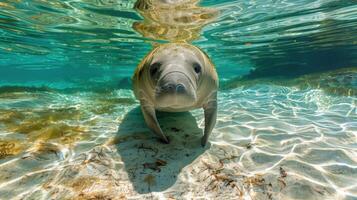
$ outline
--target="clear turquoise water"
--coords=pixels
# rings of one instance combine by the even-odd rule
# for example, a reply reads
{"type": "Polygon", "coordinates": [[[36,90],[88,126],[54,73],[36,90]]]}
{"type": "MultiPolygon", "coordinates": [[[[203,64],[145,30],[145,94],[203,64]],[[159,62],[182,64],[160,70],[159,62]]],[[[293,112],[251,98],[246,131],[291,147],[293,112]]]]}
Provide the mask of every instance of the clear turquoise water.
{"type": "Polygon", "coordinates": [[[201,24],[190,25],[198,28],[189,42],[203,49],[215,64],[220,78],[219,107],[217,124],[210,138],[210,145],[203,149],[199,144],[203,126],[202,110],[176,114],[162,114],[159,118],[164,131],[173,140],[170,145],[160,144],[144,123],[131,89],[130,77],[143,56],[151,50],[153,44],[168,42],[161,38],[149,37],[135,28],[134,24],[146,24],[145,15],[134,9],[135,1],[94,0],[1,0],[0,5],[0,199],[182,199],[197,198],[220,199],[357,199],[357,1],[309,0],[264,1],[260,0],[234,1],[224,1],[202,0],[197,7],[218,11],[218,15],[201,24]]]}

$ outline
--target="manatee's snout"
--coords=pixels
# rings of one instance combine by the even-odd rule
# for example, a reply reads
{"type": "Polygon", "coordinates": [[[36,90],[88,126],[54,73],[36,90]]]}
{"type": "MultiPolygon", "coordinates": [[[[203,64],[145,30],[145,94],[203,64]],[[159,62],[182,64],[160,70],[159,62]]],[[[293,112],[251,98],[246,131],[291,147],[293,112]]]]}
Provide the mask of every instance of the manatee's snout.
{"type": "Polygon", "coordinates": [[[168,83],[162,86],[161,87],[161,91],[165,92],[166,93],[176,93],[180,94],[181,93],[185,93],[186,91],[186,89],[184,85],[180,83],[174,84],[176,83],[168,83]]]}
{"type": "Polygon", "coordinates": [[[184,105],[191,104],[195,101],[196,97],[195,91],[189,76],[183,72],[177,71],[173,71],[175,72],[170,72],[162,76],[158,82],[156,90],[156,98],[157,102],[164,106],[173,106],[171,105],[179,106],[184,105]]]}
{"type": "Polygon", "coordinates": [[[190,86],[190,81],[188,76],[181,72],[170,72],[163,76],[159,81],[158,86],[159,84],[160,91],[161,93],[176,94],[185,94],[185,93],[189,92],[188,89],[190,86]]]}

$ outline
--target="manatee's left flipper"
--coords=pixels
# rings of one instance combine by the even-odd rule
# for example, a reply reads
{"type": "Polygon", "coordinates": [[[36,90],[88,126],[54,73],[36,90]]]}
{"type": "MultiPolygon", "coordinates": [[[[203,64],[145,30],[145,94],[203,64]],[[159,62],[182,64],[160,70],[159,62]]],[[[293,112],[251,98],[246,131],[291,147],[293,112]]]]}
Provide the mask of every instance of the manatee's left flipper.
{"type": "Polygon", "coordinates": [[[212,131],[216,123],[217,111],[217,95],[216,92],[213,96],[213,98],[208,101],[205,105],[203,105],[205,120],[204,136],[203,136],[201,140],[201,144],[203,147],[205,146],[212,131]]]}

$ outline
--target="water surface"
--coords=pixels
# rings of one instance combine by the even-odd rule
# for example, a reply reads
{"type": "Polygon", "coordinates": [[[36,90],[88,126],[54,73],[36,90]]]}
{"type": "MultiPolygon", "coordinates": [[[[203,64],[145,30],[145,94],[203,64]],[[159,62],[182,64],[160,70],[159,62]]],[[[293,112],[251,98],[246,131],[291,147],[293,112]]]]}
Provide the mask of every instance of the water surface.
{"type": "Polygon", "coordinates": [[[200,18],[192,24],[189,18],[183,18],[182,25],[174,27],[151,21],[144,13],[134,9],[135,1],[91,0],[2,0],[0,4],[0,199],[180,199],[199,198],[222,199],[357,199],[357,5],[356,1],[317,0],[251,1],[205,0],[194,6],[200,18]],[[140,60],[156,45],[172,40],[187,41],[203,49],[215,63],[220,79],[218,122],[205,149],[199,145],[204,123],[202,110],[176,114],[160,113],[159,119],[164,131],[171,139],[171,145],[161,144],[145,125],[131,88],[130,78],[140,60]],[[180,30],[178,35],[163,34],[174,30],[180,30]]]}

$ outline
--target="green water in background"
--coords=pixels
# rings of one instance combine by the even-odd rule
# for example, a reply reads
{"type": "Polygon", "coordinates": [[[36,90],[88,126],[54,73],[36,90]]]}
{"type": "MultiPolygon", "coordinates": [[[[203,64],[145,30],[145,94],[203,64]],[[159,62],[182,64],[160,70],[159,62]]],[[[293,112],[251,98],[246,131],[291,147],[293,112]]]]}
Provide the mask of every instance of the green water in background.
{"type": "MultiPolygon", "coordinates": [[[[65,88],[76,86],[82,82],[87,86],[99,82],[106,84],[112,82],[114,88],[119,79],[130,77],[139,61],[151,48],[151,39],[145,38],[132,29],[132,24],[142,20],[141,16],[133,10],[135,1],[3,1],[1,5],[0,72],[1,76],[0,85],[25,85],[48,86],[58,88],[65,88]]],[[[202,1],[201,6],[218,8],[220,13],[217,19],[203,28],[200,38],[192,42],[207,52],[216,65],[222,81],[243,76],[247,78],[276,77],[294,77],[306,74],[356,66],[356,1],[323,1],[202,1]]]]}
{"type": "Polygon", "coordinates": [[[200,7],[217,9],[219,13],[216,18],[203,26],[192,43],[207,52],[216,67],[220,80],[217,124],[210,138],[210,145],[205,149],[200,148],[199,143],[203,126],[203,114],[200,110],[174,115],[162,115],[160,119],[164,132],[172,138],[171,145],[160,144],[144,123],[131,89],[130,78],[140,60],[152,49],[152,44],[168,42],[144,36],[133,28],[133,24],[144,22],[143,16],[133,9],[135,1],[97,0],[1,0],[0,5],[0,199],[75,199],[166,198],[257,199],[357,199],[357,98],[357,1],[317,0],[292,0],[276,1],[254,0],[241,1],[205,0],[199,3],[200,7]]]}

